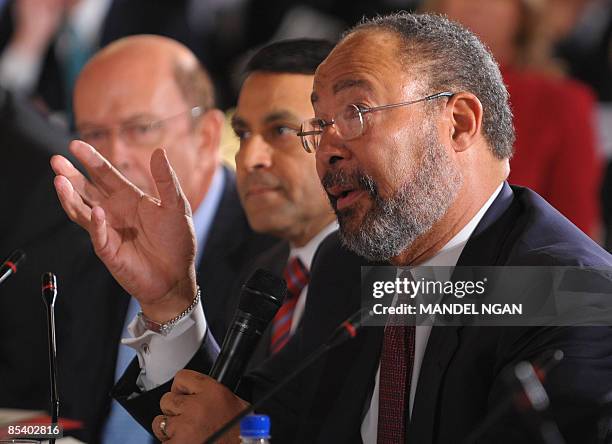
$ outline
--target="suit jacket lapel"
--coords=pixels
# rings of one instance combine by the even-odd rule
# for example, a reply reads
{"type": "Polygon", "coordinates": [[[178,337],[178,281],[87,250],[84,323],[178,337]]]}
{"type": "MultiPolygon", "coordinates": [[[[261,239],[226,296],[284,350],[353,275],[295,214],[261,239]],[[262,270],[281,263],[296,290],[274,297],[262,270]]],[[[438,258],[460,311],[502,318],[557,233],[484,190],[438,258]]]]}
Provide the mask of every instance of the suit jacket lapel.
{"type": "MultiPolygon", "coordinates": [[[[318,437],[312,437],[311,441],[323,440],[324,442],[347,443],[360,442],[360,427],[365,412],[369,407],[376,371],[378,366],[384,331],[383,327],[363,327],[356,338],[349,341],[328,352],[308,373],[308,381],[315,384],[303,391],[303,405],[309,405],[307,416],[308,421],[321,424],[318,437]],[[347,369],[342,372],[337,369],[347,369]]],[[[332,274],[328,277],[332,280],[340,278],[351,283],[351,291],[329,291],[333,287],[327,282],[313,282],[308,293],[312,295],[305,316],[317,316],[316,326],[326,325],[327,333],[315,340],[317,346],[325,341],[331,332],[345,319],[361,307],[361,291],[360,266],[369,264],[362,259],[357,259],[357,263],[347,262],[343,264],[350,274],[332,274]],[[320,291],[326,298],[317,298],[320,291]],[[320,290],[318,285],[328,290],[320,290]]],[[[381,273],[366,272],[363,281],[363,288],[371,288],[372,281],[381,278],[381,273]]],[[[310,424],[306,420],[298,435],[305,437],[309,436],[310,424]]],[[[309,341],[318,333],[310,332],[304,338],[309,341]]],[[[308,322],[310,326],[316,323],[308,322]]],[[[306,318],[303,325],[307,325],[306,318]]]]}
{"type": "Polygon", "coordinates": [[[448,327],[433,327],[430,334],[418,379],[418,383],[413,406],[413,412],[406,435],[407,441],[429,443],[434,441],[433,437],[439,392],[444,374],[459,344],[459,333],[460,327],[450,326],[448,327]]]}
{"type": "Polygon", "coordinates": [[[207,270],[212,268],[211,265],[221,257],[229,256],[234,254],[243,241],[245,231],[244,227],[245,221],[244,217],[238,197],[235,184],[231,178],[233,173],[223,166],[223,172],[224,176],[222,196],[212,222],[200,263],[198,267],[198,272],[203,273],[207,270]]]}
{"type": "Polygon", "coordinates": [[[319,378],[318,393],[310,411],[310,418],[314,417],[323,423],[320,432],[320,436],[325,438],[325,442],[344,443],[350,443],[359,442],[361,438],[360,429],[364,414],[368,410],[379,360],[384,331],[383,327],[365,327],[356,338],[329,353],[319,368],[315,370],[319,378]],[[338,372],[337,368],[348,368],[348,372],[338,372]]]}
{"type": "MultiPolygon", "coordinates": [[[[435,420],[438,410],[439,393],[445,373],[460,343],[461,326],[434,326],[431,331],[419,374],[418,383],[413,406],[413,412],[406,435],[407,441],[416,442],[434,442],[435,420]]],[[[492,265],[497,264],[512,227],[512,222],[516,208],[512,206],[513,200],[513,191],[505,181],[499,194],[480,221],[466,245],[458,261],[456,266],[478,266],[492,265]]]]}

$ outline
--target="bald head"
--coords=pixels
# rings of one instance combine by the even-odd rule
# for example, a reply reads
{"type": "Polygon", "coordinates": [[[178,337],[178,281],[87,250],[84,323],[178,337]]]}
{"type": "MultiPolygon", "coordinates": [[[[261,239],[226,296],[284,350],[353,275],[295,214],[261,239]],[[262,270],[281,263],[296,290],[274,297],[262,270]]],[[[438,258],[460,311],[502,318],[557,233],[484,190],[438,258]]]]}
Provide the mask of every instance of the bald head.
{"type": "Polygon", "coordinates": [[[84,68],[77,81],[74,94],[74,107],[76,124],[81,137],[92,144],[134,183],[150,194],[157,193],[148,169],[150,155],[155,148],[165,148],[194,209],[204,196],[219,160],[218,149],[222,119],[221,113],[215,110],[213,89],[209,76],[189,49],[178,42],[161,36],[140,35],[125,38],[108,45],[95,55],[84,68]]]}
{"type": "Polygon", "coordinates": [[[162,36],[152,35],[137,35],[124,38],[111,43],[96,54],[84,68],[79,77],[76,87],[90,76],[113,68],[127,73],[134,81],[151,76],[154,71],[159,71],[159,74],[173,78],[185,100],[193,106],[202,106],[207,109],[213,108],[215,104],[214,90],[209,75],[203,68],[193,53],[184,45],[174,40],[162,36]]]}

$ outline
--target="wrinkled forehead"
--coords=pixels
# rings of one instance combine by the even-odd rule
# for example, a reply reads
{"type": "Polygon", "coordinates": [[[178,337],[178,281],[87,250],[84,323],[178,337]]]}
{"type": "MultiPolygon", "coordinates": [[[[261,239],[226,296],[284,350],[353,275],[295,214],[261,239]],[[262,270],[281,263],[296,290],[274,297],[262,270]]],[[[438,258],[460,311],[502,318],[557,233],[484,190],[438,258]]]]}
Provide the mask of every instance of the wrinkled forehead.
{"type": "Polygon", "coordinates": [[[391,32],[368,30],[357,32],[342,40],[319,67],[316,72],[313,87],[312,101],[314,106],[327,106],[347,95],[354,94],[372,96],[378,100],[394,100],[415,90],[420,84],[411,73],[410,65],[401,57],[400,38],[391,32]]]}

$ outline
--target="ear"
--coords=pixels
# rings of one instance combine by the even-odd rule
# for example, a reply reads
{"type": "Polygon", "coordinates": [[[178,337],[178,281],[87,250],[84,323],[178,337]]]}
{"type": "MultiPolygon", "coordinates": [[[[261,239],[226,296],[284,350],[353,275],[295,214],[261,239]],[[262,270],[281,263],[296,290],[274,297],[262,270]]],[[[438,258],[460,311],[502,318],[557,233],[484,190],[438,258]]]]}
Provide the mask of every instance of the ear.
{"type": "Polygon", "coordinates": [[[222,132],[225,119],[223,112],[217,109],[209,110],[203,115],[198,123],[198,128],[201,137],[200,150],[201,154],[208,157],[218,155],[222,132]]]}
{"type": "Polygon", "coordinates": [[[480,100],[473,94],[466,92],[461,92],[453,95],[448,103],[447,108],[450,118],[450,135],[453,145],[454,151],[459,152],[464,151],[474,144],[476,140],[480,137],[482,126],[483,109],[480,100]]]}

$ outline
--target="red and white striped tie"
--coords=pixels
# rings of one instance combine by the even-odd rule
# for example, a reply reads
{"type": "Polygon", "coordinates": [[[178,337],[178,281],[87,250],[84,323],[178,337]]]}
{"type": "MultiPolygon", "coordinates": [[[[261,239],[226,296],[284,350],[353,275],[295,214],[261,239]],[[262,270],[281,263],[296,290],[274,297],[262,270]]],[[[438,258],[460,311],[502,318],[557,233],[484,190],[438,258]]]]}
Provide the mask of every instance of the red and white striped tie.
{"type": "Polygon", "coordinates": [[[291,329],[293,314],[300,294],[304,287],[308,284],[309,278],[309,271],[298,257],[293,257],[288,263],[283,272],[283,276],[287,284],[288,292],[287,296],[283,304],[273,319],[272,334],[270,348],[271,354],[275,354],[285,346],[291,335],[291,329]]]}

